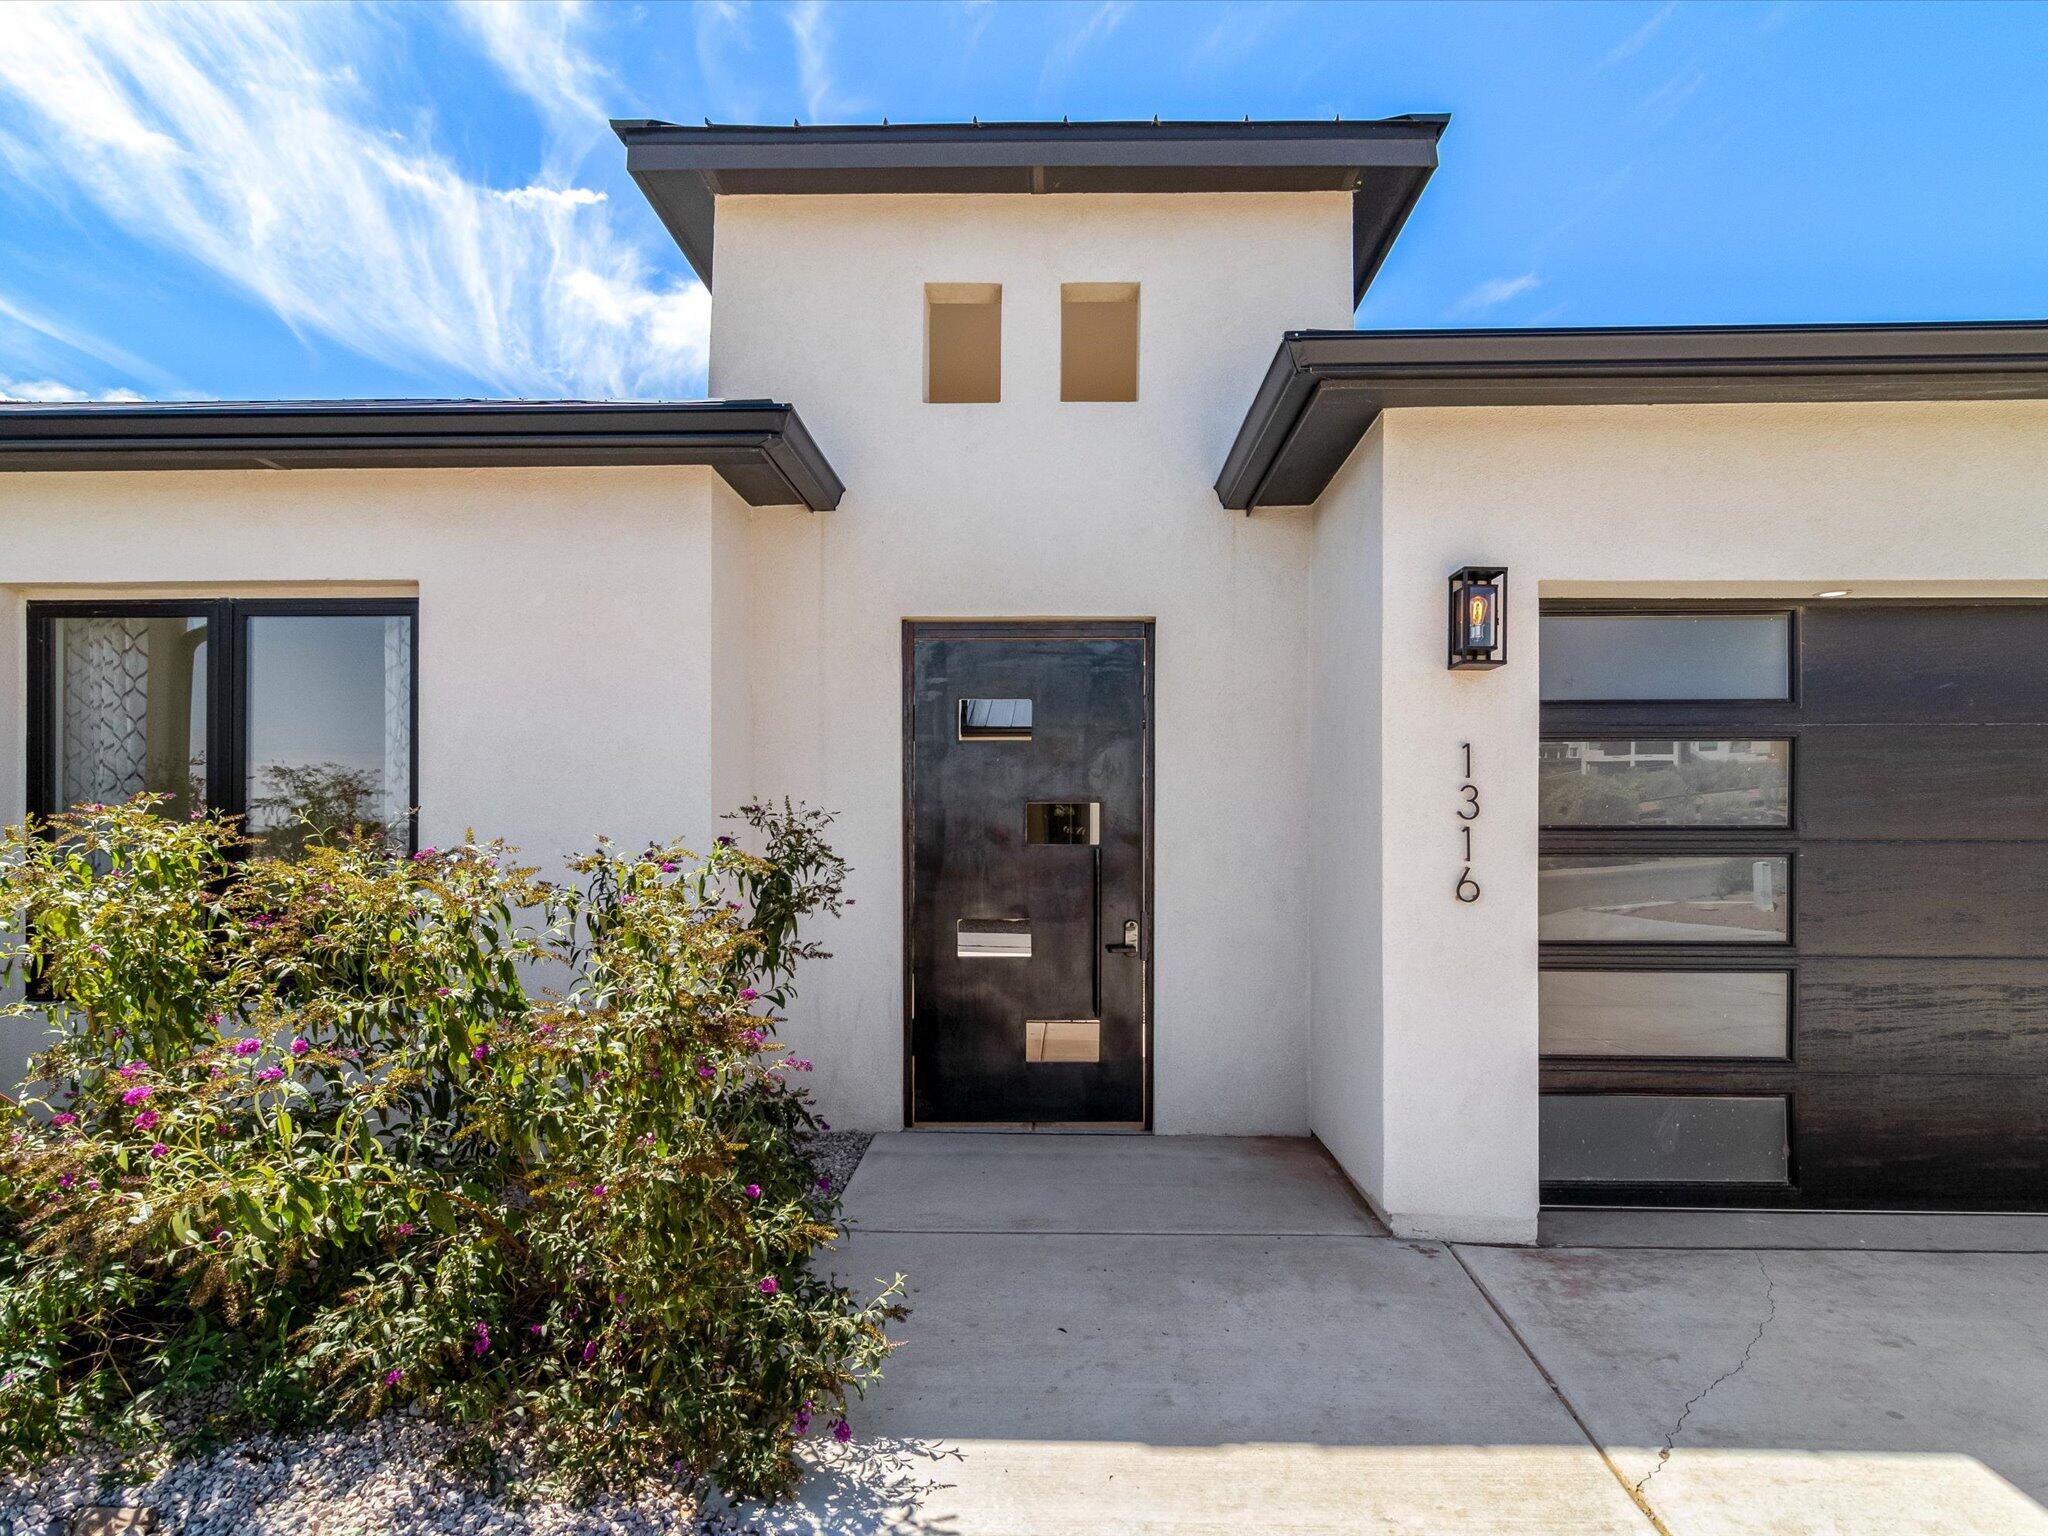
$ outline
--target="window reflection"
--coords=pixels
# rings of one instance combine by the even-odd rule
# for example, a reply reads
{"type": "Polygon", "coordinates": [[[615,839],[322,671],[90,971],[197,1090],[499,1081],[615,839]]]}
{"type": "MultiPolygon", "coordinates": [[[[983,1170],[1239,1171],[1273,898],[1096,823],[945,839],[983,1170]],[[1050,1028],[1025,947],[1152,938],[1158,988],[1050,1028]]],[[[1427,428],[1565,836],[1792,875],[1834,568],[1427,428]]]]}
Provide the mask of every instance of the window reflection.
{"type": "Polygon", "coordinates": [[[404,616],[293,616],[251,617],[248,626],[248,783],[250,828],[264,852],[291,857],[312,842],[351,832],[372,831],[400,850],[408,843],[412,704],[412,625],[404,616]]]}
{"type": "Polygon", "coordinates": [[[1720,855],[1545,855],[1539,858],[1539,937],[1542,941],[1737,943],[1784,943],[1788,937],[1788,859],[1784,856],[1720,855]]]}
{"type": "Polygon", "coordinates": [[[1621,615],[1545,613],[1539,623],[1541,695],[1547,701],[1783,699],[1789,697],[1789,616],[1785,613],[1621,615]]]}
{"type": "Polygon", "coordinates": [[[1565,827],[1705,826],[1786,826],[1790,818],[1790,741],[1748,739],[1692,740],[1615,738],[1543,742],[1538,766],[1543,825],[1565,827]]]}

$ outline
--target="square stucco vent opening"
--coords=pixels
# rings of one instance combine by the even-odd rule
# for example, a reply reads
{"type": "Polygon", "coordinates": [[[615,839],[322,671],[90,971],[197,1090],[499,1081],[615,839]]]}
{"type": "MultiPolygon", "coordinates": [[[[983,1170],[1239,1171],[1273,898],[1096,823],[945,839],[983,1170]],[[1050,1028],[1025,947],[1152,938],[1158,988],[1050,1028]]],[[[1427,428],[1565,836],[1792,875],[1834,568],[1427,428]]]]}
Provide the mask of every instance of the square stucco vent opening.
{"type": "Polygon", "coordinates": [[[1138,283],[1066,283],[1061,286],[1062,344],[1061,400],[1066,401],[1132,402],[1138,398],[1138,283]]]}
{"type": "Polygon", "coordinates": [[[925,286],[925,325],[926,347],[925,394],[926,403],[992,403],[1000,401],[1001,357],[1001,284],[932,283],[925,286]]]}

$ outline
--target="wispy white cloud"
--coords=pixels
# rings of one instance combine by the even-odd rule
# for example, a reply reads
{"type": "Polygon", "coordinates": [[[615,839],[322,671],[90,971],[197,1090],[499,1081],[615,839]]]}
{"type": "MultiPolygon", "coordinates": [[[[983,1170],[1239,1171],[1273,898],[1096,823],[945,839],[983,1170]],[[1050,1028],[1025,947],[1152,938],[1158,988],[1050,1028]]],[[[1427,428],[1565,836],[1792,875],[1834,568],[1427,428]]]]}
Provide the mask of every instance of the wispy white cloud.
{"type": "Polygon", "coordinates": [[[52,348],[75,359],[86,358],[131,379],[167,392],[183,393],[173,375],[83,327],[63,322],[5,294],[0,294],[0,356],[18,368],[29,359],[52,355],[52,348]]]}
{"type": "Polygon", "coordinates": [[[762,121],[762,112],[757,96],[745,85],[752,72],[741,66],[736,56],[751,53],[755,42],[746,8],[736,0],[702,0],[692,8],[694,43],[700,83],[714,114],[724,121],[762,121]]]}
{"type": "Polygon", "coordinates": [[[1479,283],[1453,303],[1450,310],[1454,314],[1467,314],[1495,308],[1533,290],[1541,285],[1541,279],[1534,271],[1514,276],[1493,278],[1479,283]]]}
{"type": "Polygon", "coordinates": [[[846,121],[862,110],[858,102],[840,97],[829,53],[832,37],[832,18],[823,0],[799,0],[785,13],[797,57],[799,80],[805,103],[805,121],[846,121]]]}
{"type": "MultiPolygon", "coordinates": [[[[290,6],[14,4],[0,51],[0,93],[17,101],[15,170],[41,180],[53,194],[87,198],[134,235],[190,256],[268,306],[287,323],[395,366],[465,373],[504,393],[614,397],[686,393],[700,384],[710,305],[701,285],[661,280],[597,193],[540,179],[530,188],[493,188],[470,178],[418,133],[392,127],[350,63],[375,54],[374,13],[290,6]]],[[[532,90],[567,112],[598,76],[566,55],[573,43],[563,23],[560,59],[533,65],[532,90]]]]}
{"type": "Polygon", "coordinates": [[[1667,0],[1637,28],[1612,47],[1602,59],[1603,67],[1614,65],[1642,50],[1672,17],[1677,8],[1677,0],[1667,0]]]}
{"type": "Polygon", "coordinates": [[[586,47],[582,35],[588,12],[582,0],[461,0],[453,12],[502,75],[537,107],[548,127],[551,173],[566,176],[591,146],[603,138],[607,116],[602,100],[611,78],[586,47]]]}
{"type": "Polygon", "coordinates": [[[0,375],[0,403],[55,403],[88,401],[111,402],[138,402],[146,398],[132,389],[118,388],[96,393],[50,379],[34,380],[16,380],[0,375]]]}
{"type": "Polygon", "coordinates": [[[1078,26],[1073,27],[1049,49],[1039,80],[1039,95],[1042,100],[1066,82],[1087,52],[1112,34],[1130,12],[1131,0],[1101,0],[1078,26]]]}

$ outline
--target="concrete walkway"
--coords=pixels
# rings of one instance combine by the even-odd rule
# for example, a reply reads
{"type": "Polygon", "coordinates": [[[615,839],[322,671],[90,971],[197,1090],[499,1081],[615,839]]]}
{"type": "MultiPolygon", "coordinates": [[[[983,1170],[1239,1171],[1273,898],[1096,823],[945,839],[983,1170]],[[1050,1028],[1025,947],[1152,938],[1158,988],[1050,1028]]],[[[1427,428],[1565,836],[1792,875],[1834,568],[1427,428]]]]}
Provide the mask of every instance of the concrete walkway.
{"type": "Polygon", "coordinates": [[[852,1447],[823,1445],[796,1507],[747,1514],[773,1532],[1036,1536],[1040,1533],[1651,1533],[2048,1533],[2048,1256],[1580,1248],[1454,1249],[1387,1238],[1319,1148],[1307,1141],[919,1133],[877,1138],[848,1191],[854,1232],[828,1265],[856,1288],[904,1272],[912,1309],[884,1378],[855,1410],[852,1447]]]}

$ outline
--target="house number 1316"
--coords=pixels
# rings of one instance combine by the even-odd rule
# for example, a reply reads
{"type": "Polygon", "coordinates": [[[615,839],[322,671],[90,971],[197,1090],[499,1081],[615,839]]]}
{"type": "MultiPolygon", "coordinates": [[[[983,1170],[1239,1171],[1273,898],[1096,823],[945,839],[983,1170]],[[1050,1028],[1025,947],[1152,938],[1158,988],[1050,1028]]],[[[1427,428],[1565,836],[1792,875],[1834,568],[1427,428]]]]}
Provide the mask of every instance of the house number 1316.
{"type": "Polygon", "coordinates": [[[1459,791],[1459,805],[1456,814],[1461,824],[1458,829],[1462,842],[1463,865],[1454,889],[1455,898],[1462,903],[1475,903],[1481,895],[1481,887],[1472,877],[1472,826],[1481,814],[1480,792],[1473,775],[1471,743],[1461,743],[1464,776],[1459,791]]]}

